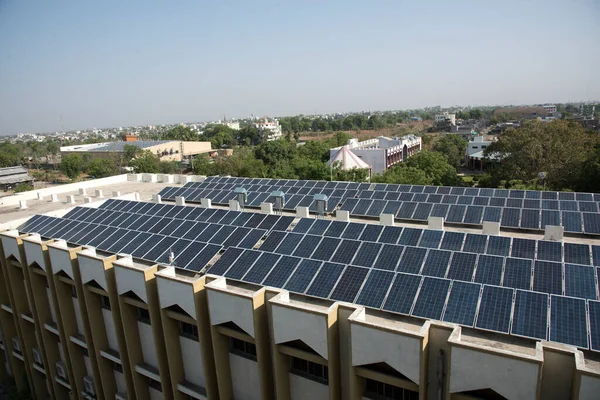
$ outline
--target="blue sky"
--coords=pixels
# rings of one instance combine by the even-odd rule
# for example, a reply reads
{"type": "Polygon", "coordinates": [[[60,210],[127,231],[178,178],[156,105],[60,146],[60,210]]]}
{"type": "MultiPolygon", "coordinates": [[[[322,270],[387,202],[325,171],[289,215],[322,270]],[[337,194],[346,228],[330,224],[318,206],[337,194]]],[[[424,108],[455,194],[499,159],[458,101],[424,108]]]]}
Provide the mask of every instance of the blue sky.
{"type": "Polygon", "coordinates": [[[229,116],[265,115],[276,116],[304,113],[417,108],[430,105],[455,105],[516,104],[600,99],[600,1],[551,1],[336,1],[176,1],[104,0],[100,1],[0,0],[0,134],[53,131],[62,129],[74,129],[199,121],[229,116]]]}

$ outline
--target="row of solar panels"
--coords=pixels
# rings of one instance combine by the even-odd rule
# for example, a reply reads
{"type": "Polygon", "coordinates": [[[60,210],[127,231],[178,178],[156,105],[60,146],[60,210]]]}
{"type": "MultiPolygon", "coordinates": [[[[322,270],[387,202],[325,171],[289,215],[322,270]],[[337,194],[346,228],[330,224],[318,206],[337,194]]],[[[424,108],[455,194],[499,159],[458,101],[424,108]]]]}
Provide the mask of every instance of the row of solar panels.
{"type": "Polygon", "coordinates": [[[457,195],[527,199],[562,200],[593,201],[600,201],[600,193],[568,192],[505,189],[462,187],[410,185],[403,184],[365,183],[326,181],[291,180],[281,179],[219,177],[207,177],[204,182],[192,182],[185,185],[191,187],[203,187],[208,184],[230,184],[229,188],[252,185],[262,185],[269,186],[276,190],[286,187],[299,187],[335,189],[352,189],[397,192],[402,192],[436,194],[450,194],[457,195]]]}
{"type": "Polygon", "coordinates": [[[429,319],[442,320],[480,329],[537,339],[555,341],[593,350],[600,351],[600,302],[523,290],[464,282],[456,280],[365,268],[356,266],[320,261],[256,250],[229,248],[207,272],[231,279],[283,288],[293,292],[339,301],[350,302],[397,313],[429,319]]]}
{"type": "Polygon", "coordinates": [[[571,211],[565,211],[511,208],[456,205],[407,202],[350,198],[345,200],[340,207],[340,210],[349,212],[351,216],[378,218],[382,213],[394,214],[397,219],[417,221],[427,221],[429,217],[443,217],[446,223],[452,223],[464,225],[480,225],[484,222],[498,222],[504,228],[535,230],[543,230],[548,225],[563,225],[565,232],[575,233],[600,234],[600,214],[571,211]]]}

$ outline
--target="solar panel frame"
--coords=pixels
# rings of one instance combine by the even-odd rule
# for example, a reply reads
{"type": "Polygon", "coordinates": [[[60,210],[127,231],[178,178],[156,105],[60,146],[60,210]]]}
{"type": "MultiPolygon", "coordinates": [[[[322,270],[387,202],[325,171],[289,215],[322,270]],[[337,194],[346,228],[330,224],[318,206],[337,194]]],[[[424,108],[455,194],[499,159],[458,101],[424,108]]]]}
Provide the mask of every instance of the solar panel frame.
{"type": "Polygon", "coordinates": [[[536,260],[534,265],[533,290],[536,291],[551,294],[563,295],[563,265],[560,263],[536,260]]]}
{"type": "Polygon", "coordinates": [[[475,275],[473,280],[478,283],[496,286],[500,286],[502,282],[502,277],[504,265],[504,257],[483,254],[478,257],[477,269],[476,267],[475,275]]]}
{"type": "Polygon", "coordinates": [[[452,281],[442,319],[443,321],[455,323],[472,328],[474,324],[480,297],[481,288],[480,284],[469,283],[460,281],[452,281]]]}
{"type": "Polygon", "coordinates": [[[379,309],[381,307],[394,278],[395,274],[389,271],[376,270],[372,269],[366,279],[356,299],[355,303],[368,307],[379,309]]]}
{"type": "Polygon", "coordinates": [[[384,310],[403,314],[410,315],[414,301],[422,279],[422,277],[418,275],[405,274],[401,273],[397,273],[387,295],[382,308],[384,310]]]}
{"type": "Polygon", "coordinates": [[[533,260],[509,257],[506,257],[504,267],[503,286],[518,289],[531,290],[531,285],[533,264],[533,260]]]}
{"type": "Polygon", "coordinates": [[[369,273],[370,269],[361,267],[347,266],[338,281],[330,295],[329,298],[336,301],[353,302],[365,282],[366,277],[369,273]]]}
{"type": "Polygon", "coordinates": [[[511,334],[517,336],[525,337],[540,340],[547,340],[548,336],[548,316],[549,296],[544,293],[538,293],[530,291],[516,290],[512,327],[511,325],[511,334]]]}
{"type": "Polygon", "coordinates": [[[481,297],[480,305],[477,314],[475,326],[480,329],[492,331],[496,332],[509,333],[511,319],[514,290],[510,288],[499,287],[495,286],[484,285],[481,297]]]}
{"type": "Polygon", "coordinates": [[[587,316],[586,300],[562,296],[551,295],[550,302],[550,309],[549,340],[563,343],[586,349],[588,345],[587,316]]]}
{"type": "Polygon", "coordinates": [[[451,281],[447,279],[431,277],[424,277],[412,310],[411,315],[423,318],[441,320],[448,295],[448,291],[450,287],[451,281]]]}

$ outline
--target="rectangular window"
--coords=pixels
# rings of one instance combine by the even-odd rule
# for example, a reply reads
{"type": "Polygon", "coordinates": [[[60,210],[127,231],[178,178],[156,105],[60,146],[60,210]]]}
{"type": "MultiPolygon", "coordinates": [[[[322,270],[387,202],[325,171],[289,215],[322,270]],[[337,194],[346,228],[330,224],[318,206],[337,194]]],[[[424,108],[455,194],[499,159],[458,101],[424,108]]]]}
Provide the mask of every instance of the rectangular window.
{"type": "Polygon", "coordinates": [[[71,294],[73,298],[77,298],[77,294],[76,287],[73,283],[73,285],[71,285],[71,294]]]}
{"type": "Polygon", "coordinates": [[[151,324],[149,311],[146,309],[141,308],[137,308],[138,320],[139,321],[146,324],[150,325],[151,324]]]}
{"type": "Polygon", "coordinates": [[[290,371],[296,374],[323,384],[328,385],[328,367],[323,365],[295,357],[291,357],[291,366],[290,371]]]}
{"type": "Polygon", "coordinates": [[[122,365],[118,363],[114,363],[114,371],[121,373],[123,373],[123,369],[122,365]]]}
{"type": "Polygon", "coordinates": [[[104,296],[102,295],[100,296],[101,300],[101,306],[102,308],[110,311],[111,309],[110,300],[108,296],[104,296]]]}
{"type": "Polygon", "coordinates": [[[410,400],[418,400],[419,396],[418,392],[402,388],[370,379],[365,379],[364,396],[371,399],[410,400]]]}
{"type": "Polygon", "coordinates": [[[237,355],[256,361],[257,360],[256,355],[256,347],[254,344],[241,340],[234,338],[230,338],[230,352],[237,355]]]}
{"type": "Polygon", "coordinates": [[[198,329],[196,325],[194,325],[180,321],[179,326],[180,324],[180,336],[182,336],[192,340],[198,341],[198,329]]]}
{"type": "Polygon", "coordinates": [[[157,381],[150,378],[149,379],[149,387],[154,389],[160,392],[162,392],[162,387],[161,383],[157,381]]]}

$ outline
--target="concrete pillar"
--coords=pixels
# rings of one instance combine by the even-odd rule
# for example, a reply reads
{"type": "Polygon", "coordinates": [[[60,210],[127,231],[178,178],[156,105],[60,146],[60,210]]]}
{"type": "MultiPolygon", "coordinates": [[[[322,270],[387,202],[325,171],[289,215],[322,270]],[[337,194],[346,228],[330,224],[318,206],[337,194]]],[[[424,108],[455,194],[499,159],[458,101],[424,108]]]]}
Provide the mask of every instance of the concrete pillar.
{"type": "Polygon", "coordinates": [[[205,198],[201,199],[201,207],[206,208],[211,208],[212,206],[211,199],[203,199],[205,198]]]}
{"type": "Polygon", "coordinates": [[[546,225],[544,235],[544,240],[555,241],[561,241],[563,240],[564,232],[564,227],[560,226],[546,225]]]}
{"type": "Polygon", "coordinates": [[[52,195],[51,193],[51,200],[49,201],[54,202],[58,202],[58,198],[57,194],[53,193],[52,195]]]}
{"type": "Polygon", "coordinates": [[[153,194],[152,197],[152,202],[159,204],[163,203],[162,202],[162,198],[161,195],[155,194],[153,194]]]}
{"type": "Polygon", "coordinates": [[[87,194],[86,188],[79,188],[79,190],[78,191],[80,196],[86,196],[87,194]]]}
{"type": "Polygon", "coordinates": [[[441,230],[445,229],[444,228],[444,218],[442,217],[431,217],[431,215],[428,219],[428,229],[441,230]]]}
{"type": "Polygon", "coordinates": [[[350,222],[350,216],[349,211],[337,210],[336,213],[336,219],[340,221],[349,222],[350,222]]]}
{"type": "Polygon", "coordinates": [[[483,234],[491,235],[495,235],[496,236],[500,234],[500,223],[498,222],[494,222],[487,221],[483,222],[483,234]]]}
{"type": "Polygon", "coordinates": [[[101,198],[105,197],[103,195],[103,191],[100,189],[96,189],[95,192],[95,197],[97,198],[101,198]]]}
{"type": "Polygon", "coordinates": [[[310,208],[301,206],[296,208],[296,216],[302,218],[302,217],[306,218],[310,217],[310,214],[309,209],[310,208]]]}
{"type": "Polygon", "coordinates": [[[381,214],[380,215],[380,225],[393,226],[394,226],[394,222],[395,216],[394,214],[387,214],[383,213],[381,214]]]}
{"type": "Polygon", "coordinates": [[[140,201],[141,199],[140,194],[137,192],[136,192],[132,195],[134,195],[134,200],[136,201],[140,201]]]}
{"type": "Polygon", "coordinates": [[[113,191],[112,193],[112,197],[120,197],[121,195],[120,191],[113,191]]]}
{"type": "Polygon", "coordinates": [[[20,200],[19,203],[19,209],[28,209],[26,200],[20,200]]]}
{"type": "Polygon", "coordinates": [[[176,204],[181,206],[185,206],[186,205],[185,200],[186,199],[182,196],[176,196],[175,201],[176,199],[176,204]]]}
{"type": "Polygon", "coordinates": [[[67,195],[67,204],[76,204],[75,200],[75,196],[73,195],[67,195]]]}
{"type": "Polygon", "coordinates": [[[191,182],[192,182],[192,176],[186,175],[179,175],[179,183],[184,184],[191,182]]]}
{"type": "Polygon", "coordinates": [[[241,211],[241,209],[238,201],[236,200],[229,200],[229,209],[232,211],[241,211]]]}
{"type": "Polygon", "coordinates": [[[84,198],[84,203],[90,203],[92,202],[92,198],[88,196],[87,196],[85,197],[84,198]]]}
{"type": "Polygon", "coordinates": [[[145,173],[147,174],[142,174],[142,181],[144,182],[148,182],[153,183],[157,182],[157,175],[155,174],[145,173]]]}
{"type": "Polygon", "coordinates": [[[261,203],[261,213],[269,214],[273,214],[273,205],[272,203],[264,202],[266,203],[261,203]]]}
{"type": "Polygon", "coordinates": [[[40,192],[38,192],[37,195],[37,199],[39,200],[43,200],[44,198],[42,193],[40,192]]]}

